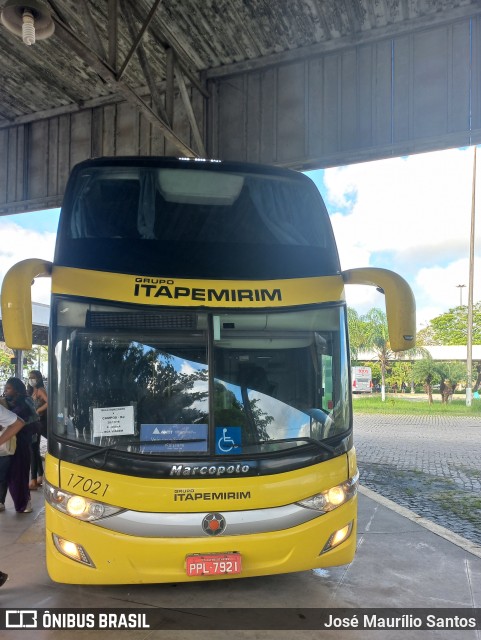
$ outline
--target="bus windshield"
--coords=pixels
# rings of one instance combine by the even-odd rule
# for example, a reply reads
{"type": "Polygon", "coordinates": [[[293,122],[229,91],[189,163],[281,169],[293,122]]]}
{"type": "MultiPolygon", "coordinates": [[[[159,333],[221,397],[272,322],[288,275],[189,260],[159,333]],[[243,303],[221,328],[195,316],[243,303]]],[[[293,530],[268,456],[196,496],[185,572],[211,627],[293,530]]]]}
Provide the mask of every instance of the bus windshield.
{"type": "Polygon", "coordinates": [[[150,456],[181,456],[267,454],[297,447],[313,441],[322,442],[346,432],[350,427],[344,310],[342,306],[320,306],[309,310],[262,313],[216,313],[156,310],[88,303],[62,298],[56,303],[56,321],[54,379],[57,422],[54,427],[56,435],[68,440],[150,456]]]}

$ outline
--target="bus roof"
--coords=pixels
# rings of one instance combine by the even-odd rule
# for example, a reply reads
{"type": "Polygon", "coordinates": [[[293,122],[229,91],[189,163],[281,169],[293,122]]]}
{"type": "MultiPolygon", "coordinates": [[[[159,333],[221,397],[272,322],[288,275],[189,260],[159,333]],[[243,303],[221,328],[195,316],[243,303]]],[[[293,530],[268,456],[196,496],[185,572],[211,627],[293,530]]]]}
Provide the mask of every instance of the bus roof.
{"type": "Polygon", "coordinates": [[[159,156],[105,156],[82,161],[73,167],[72,172],[90,167],[118,166],[162,168],[180,168],[217,171],[224,172],[238,172],[269,175],[290,178],[312,183],[312,180],[299,171],[271,165],[233,161],[224,161],[217,159],[186,158],[159,156]]]}

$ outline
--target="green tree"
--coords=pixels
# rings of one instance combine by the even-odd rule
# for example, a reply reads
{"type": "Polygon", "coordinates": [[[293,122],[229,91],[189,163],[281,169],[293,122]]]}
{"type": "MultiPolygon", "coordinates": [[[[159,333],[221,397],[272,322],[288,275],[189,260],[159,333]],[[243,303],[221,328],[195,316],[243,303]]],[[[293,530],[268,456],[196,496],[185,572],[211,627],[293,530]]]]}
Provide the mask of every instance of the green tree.
{"type": "Polygon", "coordinates": [[[0,342],[0,379],[6,379],[14,374],[14,365],[11,364],[11,359],[14,355],[12,350],[7,347],[4,342],[0,342]]]}
{"type": "Polygon", "coordinates": [[[467,373],[466,365],[463,362],[440,362],[438,366],[441,378],[440,382],[441,402],[446,404],[454,392],[458,383],[466,381],[467,373]]]}
{"type": "Polygon", "coordinates": [[[360,351],[366,348],[366,329],[365,324],[355,309],[348,307],[347,314],[349,337],[350,356],[351,364],[354,364],[357,360],[360,351]]]}
{"type": "Polygon", "coordinates": [[[32,349],[23,352],[23,357],[25,361],[26,367],[29,369],[35,369],[42,370],[42,364],[48,362],[48,347],[45,345],[35,345],[32,349]]]}
{"type": "Polygon", "coordinates": [[[473,389],[474,392],[478,391],[479,392],[481,385],[481,364],[480,362],[476,362],[472,364],[476,371],[476,379],[474,384],[473,389]]]}
{"type": "Polygon", "coordinates": [[[391,364],[391,370],[388,382],[391,384],[395,383],[397,385],[398,389],[402,389],[403,383],[406,387],[410,387],[413,379],[412,369],[413,365],[410,361],[396,361],[391,364]]]}
{"type": "Polygon", "coordinates": [[[380,365],[381,371],[381,395],[383,402],[385,399],[385,391],[386,377],[389,361],[393,359],[393,353],[390,347],[387,319],[386,314],[379,309],[373,308],[366,314],[360,317],[360,321],[363,323],[364,335],[364,348],[373,351],[380,365]]]}
{"type": "Polygon", "coordinates": [[[414,380],[424,385],[424,388],[428,396],[429,404],[433,404],[432,386],[435,381],[440,378],[441,374],[439,366],[431,357],[425,357],[420,360],[416,361],[413,366],[413,370],[414,380]]]}
{"type": "Polygon", "coordinates": [[[404,381],[406,385],[410,384],[412,394],[415,390],[415,380],[413,374],[413,366],[414,362],[418,357],[425,358],[431,357],[429,352],[422,346],[418,344],[416,347],[400,352],[396,353],[395,357],[399,360],[397,364],[404,365],[402,369],[403,373],[401,383],[404,381]]]}
{"type": "Polygon", "coordinates": [[[458,384],[466,382],[466,367],[464,363],[451,361],[446,361],[436,362],[429,355],[422,358],[424,359],[414,362],[413,371],[415,381],[423,384],[428,397],[429,403],[433,404],[432,389],[433,384],[440,382],[441,403],[447,403],[454,392],[458,384]]]}
{"type": "MultiPolygon", "coordinates": [[[[467,327],[468,323],[467,316],[467,306],[458,306],[439,316],[431,320],[426,328],[421,330],[418,334],[419,343],[425,345],[466,345],[467,341],[467,327]]],[[[473,308],[473,343],[477,344],[481,344],[481,302],[477,302],[473,308]]]]}

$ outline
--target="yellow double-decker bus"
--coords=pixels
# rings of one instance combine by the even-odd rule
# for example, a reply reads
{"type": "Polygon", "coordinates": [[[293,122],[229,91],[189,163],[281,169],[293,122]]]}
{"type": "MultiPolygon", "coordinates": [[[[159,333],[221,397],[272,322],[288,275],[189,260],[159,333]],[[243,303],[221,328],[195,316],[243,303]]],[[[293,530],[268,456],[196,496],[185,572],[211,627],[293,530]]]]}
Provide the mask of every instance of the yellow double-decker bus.
{"type": "Polygon", "coordinates": [[[45,476],[47,566],[52,579],[62,583],[99,584],[178,582],[275,574],[350,563],[355,552],[358,473],[352,435],[351,386],[344,284],[371,284],[385,291],[391,346],[395,351],[413,346],[415,312],[412,293],[405,280],[390,271],[368,268],[342,272],[327,211],[315,185],[303,174],[279,168],[227,162],[158,158],[101,158],[76,165],[66,188],[53,264],[33,259],[16,264],[7,274],[1,291],[4,333],[10,348],[24,349],[31,347],[31,279],[46,275],[52,278],[49,386],[48,450],[45,476]]]}

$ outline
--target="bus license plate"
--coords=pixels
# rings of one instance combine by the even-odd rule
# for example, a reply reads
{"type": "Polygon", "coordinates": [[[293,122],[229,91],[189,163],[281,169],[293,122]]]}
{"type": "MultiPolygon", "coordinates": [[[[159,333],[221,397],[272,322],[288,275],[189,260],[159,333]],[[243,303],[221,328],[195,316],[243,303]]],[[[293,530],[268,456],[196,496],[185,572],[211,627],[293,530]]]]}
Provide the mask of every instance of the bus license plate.
{"type": "Polygon", "coordinates": [[[186,557],[186,571],[188,576],[218,575],[233,574],[240,574],[242,569],[241,555],[238,553],[226,553],[222,554],[192,555],[186,557]]]}

